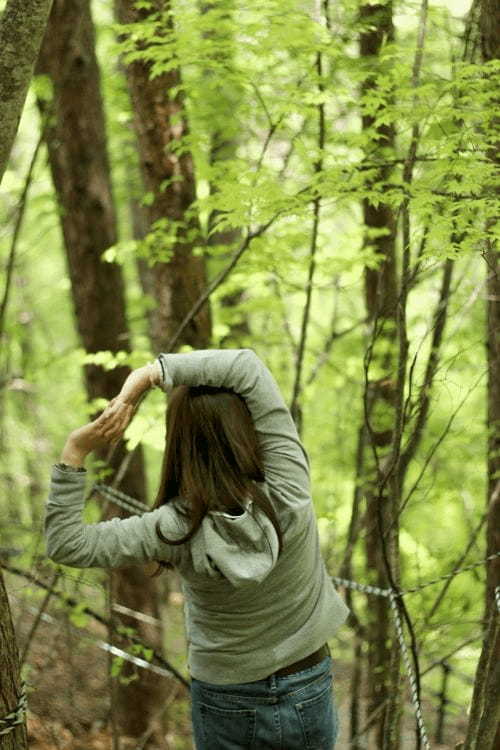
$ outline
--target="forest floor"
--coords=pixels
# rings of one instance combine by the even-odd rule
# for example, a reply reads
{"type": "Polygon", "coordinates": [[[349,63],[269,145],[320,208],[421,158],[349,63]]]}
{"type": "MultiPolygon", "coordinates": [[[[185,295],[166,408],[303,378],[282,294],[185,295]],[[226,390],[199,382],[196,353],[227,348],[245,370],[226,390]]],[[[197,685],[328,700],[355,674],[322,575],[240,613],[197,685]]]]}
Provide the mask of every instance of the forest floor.
{"type": "MultiPolygon", "coordinates": [[[[31,641],[23,675],[28,685],[28,720],[29,746],[31,750],[115,750],[109,726],[109,684],[107,676],[108,654],[96,645],[96,641],[81,637],[81,632],[65,619],[55,621],[41,621],[31,641]]],[[[184,686],[176,682],[171,684],[165,715],[165,741],[162,745],[142,744],[120,737],[120,750],[193,750],[189,696],[184,686]]],[[[169,634],[164,656],[186,677],[185,643],[183,624],[182,595],[172,592],[165,614],[169,634]]],[[[452,749],[464,736],[466,725],[465,709],[460,713],[448,714],[444,730],[445,744],[435,743],[436,703],[423,701],[424,718],[433,750],[452,749]]],[[[348,750],[349,698],[350,664],[334,658],[334,684],[341,725],[336,750],[348,750]]],[[[28,604],[29,594],[24,587],[22,599],[12,592],[11,603],[21,653],[33,625],[36,608],[28,604]]],[[[408,702],[404,717],[402,750],[412,750],[416,747],[414,715],[408,702]]],[[[96,639],[106,640],[106,631],[102,625],[86,623],[86,631],[96,639]]],[[[366,750],[379,750],[366,742],[360,745],[366,750]]],[[[335,654],[335,642],[331,641],[332,654],[335,654]]]]}

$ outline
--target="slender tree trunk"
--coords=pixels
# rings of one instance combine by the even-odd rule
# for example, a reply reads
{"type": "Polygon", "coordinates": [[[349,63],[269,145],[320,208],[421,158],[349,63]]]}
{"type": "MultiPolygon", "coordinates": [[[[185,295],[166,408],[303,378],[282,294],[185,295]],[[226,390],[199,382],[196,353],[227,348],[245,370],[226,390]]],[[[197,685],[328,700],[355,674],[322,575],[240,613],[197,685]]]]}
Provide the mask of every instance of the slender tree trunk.
{"type": "MultiPolygon", "coordinates": [[[[9,604],[2,574],[0,573],[0,673],[1,677],[0,688],[0,720],[16,709],[21,694],[19,668],[19,658],[9,604]]],[[[0,734],[0,750],[22,750],[28,747],[25,719],[7,734],[0,734]]],[[[7,729],[7,725],[0,724],[0,730],[7,729]]]]}
{"type": "MultiPolygon", "coordinates": [[[[51,124],[47,131],[49,162],[61,212],[61,224],[65,245],[78,331],[86,352],[130,350],[130,337],[127,325],[124,287],[120,266],[102,260],[103,251],[116,243],[116,221],[110,179],[99,71],[95,55],[94,31],[88,0],[55,0],[36,72],[50,76],[53,86],[53,102],[41,104],[42,108],[51,107],[51,124]]],[[[166,686],[150,673],[141,670],[139,678],[128,685],[118,684],[118,715],[121,731],[136,738],[146,730],[166,686]]],[[[140,567],[112,572],[113,586],[118,602],[132,609],[159,616],[155,584],[140,567]]],[[[89,401],[98,397],[111,398],[119,391],[129,369],[121,366],[108,372],[98,365],[87,365],[85,369],[85,380],[89,401]]],[[[136,450],[121,481],[122,490],[145,502],[145,484],[142,451],[136,450]]],[[[153,643],[159,636],[151,627],[132,619],[120,616],[124,625],[135,628],[145,640],[153,643]]],[[[115,470],[127,454],[122,441],[111,458],[111,468],[115,470]]],[[[124,515],[118,508],[112,507],[111,515],[124,515]]]]}
{"type": "MultiPolygon", "coordinates": [[[[214,74],[209,63],[204,71],[205,105],[208,111],[206,126],[210,136],[210,152],[209,161],[211,166],[231,161],[236,157],[240,132],[237,111],[244,94],[242,87],[232,79],[222,80],[218,74],[214,74]]],[[[238,307],[247,297],[246,287],[238,287],[220,297],[220,314],[223,322],[227,322],[229,331],[220,339],[220,346],[241,345],[251,333],[247,315],[238,312],[238,307]]],[[[208,220],[208,237],[207,244],[211,247],[227,247],[227,252],[220,254],[210,262],[216,267],[216,272],[226,265],[237,243],[241,242],[242,234],[239,228],[228,228],[217,231],[216,224],[219,215],[218,211],[212,211],[208,220]]],[[[229,25],[220,24],[206,33],[215,41],[216,62],[226,70],[231,70],[234,66],[233,62],[235,42],[228,30],[229,25]]],[[[230,20],[234,10],[234,0],[217,0],[216,4],[201,3],[201,12],[206,13],[215,7],[219,11],[224,11],[224,20],[230,20]]],[[[209,188],[212,195],[218,188],[211,182],[209,188]]]]}
{"type": "MultiPolygon", "coordinates": [[[[193,255],[193,250],[202,244],[198,219],[192,208],[196,195],[193,161],[190,153],[177,154],[173,147],[189,132],[184,109],[180,70],[175,68],[150,80],[150,65],[139,60],[126,66],[126,74],[134,112],[134,125],[138,141],[141,170],[145,188],[152,198],[147,210],[150,228],[156,240],[150,248],[155,260],[150,272],[143,279],[148,285],[157,305],[151,316],[151,337],[155,351],[162,351],[206,286],[205,257],[193,255]]],[[[170,3],[156,0],[151,4],[152,10],[136,9],[133,0],[115,0],[116,15],[120,22],[129,24],[146,20],[151,12],[161,11],[164,19],[160,33],[164,33],[166,37],[174,31],[170,3]]],[[[211,317],[208,301],[191,322],[179,343],[201,348],[209,344],[211,333],[211,317]]]]}
{"type": "MultiPolygon", "coordinates": [[[[486,537],[487,555],[500,551],[500,265],[498,244],[494,237],[494,225],[486,226],[485,250],[487,299],[486,332],[486,346],[488,373],[487,422],[487,520],[486,537]]],[[[500,586],[500,558],[494,558],[487,566],[485,612],[485,636],[476,674],[465,750],[493,750],[500,747],[500,618],[495,599],[495,589],[500,586]]],[[[486,62],[500,59],[500,17],[496,0],[481,0],[479,20],[482,60],[486,62]]],[[[500,139],[497,139],[487,153],[490,161],[498,166],[500,159],[500,139]]],[[[492,118],[497,128],[500,124],[498,113],[500,98],[496,98],[496,117],[492,118]]]]}
{"type": "MultiPolygon", "coordinates": [[[[486,238],[487,304],[487,327],[488,397],[487,416],[488,438],[488,455],[487,468],[488,474],[487,497],[488,508],[487,529],[487,555],[500,551],[500,261],[498,241],[494,237],[494,226],[492,221],[486,238]]],[[[500,15],[497,3],[493,0],[481,0],[480,25],[482,58],[486,62],[500,59],[500,15]]],[[[500,634],[497,626],[493,650],[489,685],[486,690],[484,721],[492,721],[495,716],[497,729],[492,747],[500,747],[500,681],[497,676],[500,663],[500,634]],[[496,706],[486,696],[495,694],[496,706]]],[[[500,586],[500,557],[488,563],[487,577],[485,619],[486,623],[495,615],[498,623],[500,614],[497,610],[495,599],[495,589],[500,586]]],[[[498,167],[500,163],[500,137],[498,137],[488,154],[490,160],[498,167]]],[[[498,131],[500,127],[500,95],[496,100],[496,116],[493,121],[498,131]]],[[[479,737],[481,747],[488,748],[485,725],[485,734],[479,737]]],[[[497,197],[500,192],[497,185],[496,191],[497,197]]]]}
{"type": "MultiPolygon", "coordinates": [[[[399,494],[393,480],[388,483],[385,470],[391,460],[396,413],[397,307],[398,290],[397,285],[395,242],[396,232],[395,219],[392,209],[384,203],[374,205],[366,198],[363,202],[363,215],[366,235],[365,246],[371,246],[380,260],[378,267],[365,269],[365,301],[368,319],[369,341],[367,355],[365,410],[367,429],[364,494],[366,499],[365,540],[367,575],[371,583],[384,588],[389,586],[386,560],[398,580],[398,526],[396,522],[399,494]],[[386,230],[382,236],[374,235],[374,230],[386,230]]],[[[399,721],[394,722],[394,713],[399,712],[397,691],[391,690],[391,676],[399,667],[399,646],[395,638],[387,601],[381,597],[371,597],[367,608],[368,624],[366,635],[368,643],[368,714],[375,717],[370,735],[376,748],[397,748],[399,744],[399,721]]],[[[382,5],[361,5],[360,18],[368,27],[360,35],[360,55],[370,73],[364,80],[362,94],[377,86],[376,75],[380,68],[378,55],[384,39],[393,41],[392,2],[382,5]]],[[[371,162],[374,150],[381,157],[394,149],[395,132],[392,124],[375,126],[375,114],[362,116],[363,132],[370,137],[371,162]]],[[[388,167],[381,167],[373,180],[383,180],[388,178],[388,167]]]]}
{"type": "Polygon", "coordinates": [[[44,34],[52,0],[8,0],[0,20],[0,182],[1,182],[16,134],[42,39],[44,34]]]}

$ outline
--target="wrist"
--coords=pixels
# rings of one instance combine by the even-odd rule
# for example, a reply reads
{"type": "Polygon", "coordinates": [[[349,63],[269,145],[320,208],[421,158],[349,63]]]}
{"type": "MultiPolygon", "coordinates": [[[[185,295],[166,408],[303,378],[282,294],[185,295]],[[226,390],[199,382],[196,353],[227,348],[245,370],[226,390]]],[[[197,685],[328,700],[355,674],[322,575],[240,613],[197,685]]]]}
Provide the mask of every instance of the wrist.
{"type": "Polygon", "coordinates": [[[68,438],[60,455],[60,462],[75,468],[83,468],[86,456],[88,455],[88,451],[84,451],[76,446],[70,438],[68,438]]]}
{"type": "Polygon", "coordinates": [[[118,396],[119,400],[127,404],[135,406],[144,392],[148,390],[152,385],[150,365],[146,365],[133,371],[126,380],[118,396]]]}

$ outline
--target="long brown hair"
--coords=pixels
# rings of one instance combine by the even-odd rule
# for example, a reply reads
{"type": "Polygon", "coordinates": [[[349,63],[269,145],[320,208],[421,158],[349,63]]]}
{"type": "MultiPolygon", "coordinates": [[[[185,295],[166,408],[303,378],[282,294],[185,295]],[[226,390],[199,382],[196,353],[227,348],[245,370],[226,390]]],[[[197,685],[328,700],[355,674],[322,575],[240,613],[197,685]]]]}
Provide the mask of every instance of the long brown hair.
{"type": "MultiPolygon", "coordinates": [[[[263,490],[254,483],[265,481],[262,452],[252,417],[243,397],[230,389],[221,387],[180,385],[173,389],[169,397],[166,418],[166,445],[163,458],[160,484],[154,508],[173,501],[179,512],[191,519],[191,528],[184,537],[174,540],[165,538],[157,522],[156,533],[163,542],[174,545],[184,544],[195,535],[209,510],[225,510],[243,505],[243,501],[250,496],[253,503],[267,515],[275,530],[279,541],[279,557],[283,547],[283,536],[279,521],[272,504],[263,490]]],[[[164,567],[173,567],[169,564],[159,563],[164,567]]]]}

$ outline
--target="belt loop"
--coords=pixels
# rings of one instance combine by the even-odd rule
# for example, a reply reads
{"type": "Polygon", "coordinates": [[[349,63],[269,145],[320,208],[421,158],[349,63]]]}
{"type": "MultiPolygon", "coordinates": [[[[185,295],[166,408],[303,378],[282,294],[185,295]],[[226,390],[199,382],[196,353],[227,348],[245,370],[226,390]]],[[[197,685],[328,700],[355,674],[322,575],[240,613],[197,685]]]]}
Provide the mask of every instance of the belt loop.
{"type": "Polygon", "coordinates": [[[277,679],[275,673],[272,673],[269,678],[270,682],[270,692],[275,695],[277,688],[277,679]]]}

